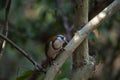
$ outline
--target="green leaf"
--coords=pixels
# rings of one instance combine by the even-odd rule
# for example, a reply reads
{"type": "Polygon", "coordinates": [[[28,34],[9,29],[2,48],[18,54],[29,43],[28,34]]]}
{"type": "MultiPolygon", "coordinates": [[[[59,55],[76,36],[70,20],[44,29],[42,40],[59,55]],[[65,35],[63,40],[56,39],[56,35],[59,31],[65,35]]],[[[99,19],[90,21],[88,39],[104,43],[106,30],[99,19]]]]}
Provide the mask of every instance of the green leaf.
{"type": "Polygon", "coordinates": [[[60,79],[63,80],[70,80],[67,78],[62,78],[64,79],[60,79]]]}
{"type": "Polygon", "coordinates": [[[31,70],[29,70],[24,72],[18,77],[17,78],[16,80],[25,80],[32,75],[33,71],[31,70]]]}

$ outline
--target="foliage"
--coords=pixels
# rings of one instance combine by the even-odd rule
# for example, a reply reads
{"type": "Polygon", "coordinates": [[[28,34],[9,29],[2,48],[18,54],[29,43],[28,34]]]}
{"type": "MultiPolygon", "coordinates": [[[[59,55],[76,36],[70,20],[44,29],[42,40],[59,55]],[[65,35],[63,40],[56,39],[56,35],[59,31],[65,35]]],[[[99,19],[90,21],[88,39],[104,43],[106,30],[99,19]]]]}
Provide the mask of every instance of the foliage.
{"type": "MultiPolygon", "coordinates": [[[[31,55],[37,62],[41,63],[45,56],[44,55],[44,46],[47,41],[49,37],[58,34],[65,34],[65,29],[64,29],[62,20],[61,16],[61,12],[57,7],[56,2],[53,0],[12,0],[12,2],[9,17],[9,24],[10,22],[9,31],[9,35],[8,37],[16,43],[31,55]]],[[[95,46],[97,46],[98,50],[97,51],[100,56],[100,58],[104,60],[107,59],[108,54],[115,50],[116,51],[115,54],[120,52],[119,39],[120,41],[120,31],[119,33],[120,28],[118,27],[120,24],[120,12],[117,13],[110,18],[108,19],[102,24],[100,26],[97,30],[99,37],[98,36],[97,38],[95,33],[91,33],[89,37],[89,39],[96,43],[95,46]]],[[[30,62],[23,57],[24,56],[18,53],[13,47],[7,44],[7,46],[4,54],[1,60],[0,61],[0,80],[16,80],[14,79],[20,80],[24,80],[29,77],[32,73],[32,71],[34,68],[30,62]]],[[[56,79],[57,80],[69,80],[68,78],[70,75],[71,63],[71,59],[68,59],[64,65],[61,70],[63,72],[57,76],[56,79]]],[[[71,25],[73,22],[73,14],[74,12],[72,2],[71,2],[68,0],[63,0],[64,7],[65,13],[66,14],[68,18],[68,21],[71,25]]],[[[0,24],[0,28],[5,26],[1,26],[2,25],[4,24],[4,17],[5,1],[7,0],[0,0],[0,24]]],[[[42,79],[44,75],[41,77],[39,77],[39,80],[43,80],[42,79]]]]}
{"type": "Polygon", "coordinates": [[[16,79],[17,80],[25,80],[30,76],[32,75],[33,71],[29,70],[30,71],[24,71],[26,72],[22,73],[23,74],[16,79]]]}

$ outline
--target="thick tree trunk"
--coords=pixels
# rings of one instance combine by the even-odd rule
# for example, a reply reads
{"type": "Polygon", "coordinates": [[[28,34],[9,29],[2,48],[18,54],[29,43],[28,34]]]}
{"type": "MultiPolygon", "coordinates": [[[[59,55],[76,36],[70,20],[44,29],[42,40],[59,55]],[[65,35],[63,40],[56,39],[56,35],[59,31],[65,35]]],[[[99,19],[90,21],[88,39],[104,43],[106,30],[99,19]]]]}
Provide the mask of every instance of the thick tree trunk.
{"type": "MultiPolygon", "coordinates": [[[[89,56],[88,51],[89,53],[88,48],[88,39],[86,38],[82,43],[81,45],[77,47],[78,48],[74,51],[73,58],[73,66],[72,64],[73,68],[72,66],[73,75],[72,73],[73,76],[79,74],[77,72],[80,68],[84,67],[84,64],[88,62],[86,61],[89,61],[89,56]]],[[[75,16],[74,20],[75,18],[74,22],[75,20],[74,24],[75,22],[75,28],[76,26],[75,30],[78,30],[78,28],[82,28],[84,26],[81,26],[88,22],[88,0],[74,0],[75,10],[75,16]],[[82,27],[79,27],[80,26],[82,27]]],[[[84,80],[82,79],[78,79],[72,78],[72,80],[84,80]]]]}
{"type": "MultiPolygon", "coordinates": [[[[76,30],[78,30],[78,28],[81,28],[78,26],[81,26],[82,29],[82,25],[83,25],[88,22],[88,0],[76,0],[74,1],[75,7],[75,21],[74,19],[75,23],[76,30]]],[[[80,46],[74,51],[73,58],[73,71],[75,71],[81,67],[82,66],[83,66],[85,61],[88,60],[89,60],[88,49],[88,39],[86,38],[80,46]]]]}

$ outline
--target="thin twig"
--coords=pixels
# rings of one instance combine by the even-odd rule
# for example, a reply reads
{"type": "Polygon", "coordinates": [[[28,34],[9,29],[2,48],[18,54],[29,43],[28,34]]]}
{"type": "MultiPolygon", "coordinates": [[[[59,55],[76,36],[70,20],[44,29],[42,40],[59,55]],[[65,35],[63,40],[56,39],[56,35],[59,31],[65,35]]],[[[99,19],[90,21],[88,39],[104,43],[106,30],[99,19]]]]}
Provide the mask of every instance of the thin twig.
{"type": "Polygon", "coordinates": [[[64,27],[66,31],[67,35],[68,38],[71,39],[71,29],[72,31],[71,27],[69,27],[68,19],[66,15],[65,14],[64,8],[63,4],[61,0],[57,0],[57,4],[60,11],[61,11],[61,15],[64,27]]]}
{"type": "Polygon", "coordinates": [[[26,52],[17,45],[11,40],[7,38],[7,37],[0,33],[0,37],[6,41],[11,45],[14,47],[24,56],[34,65],[36,69],[45,73],[46,71],[40,66],[42,65],[40,65],[34,60],[33,59],[31,56],[29,56],[27,52],[26,52]]]}
{"type": "Polygon", "coordinates": [[[68,20],[66,16],[63,8],[64,8],[61,0],[57,0],[57,4],[59,9],[60,9],[62,18],[64,25],[65,29],[68,30],[69,29],[68,20]]]}
{"type": "MultiPolygon", "coordinates": [[[[10,9],[11,1],[12,0],[8,0],[6,1],[5,12],[5,27],[3,29],[3,36],[4,34],[7,38],[8,34],[8,18],[10,9]]],[[[4,40],[3,39],[2,44],[0,48],[0,57],[1,57],[4,51],[5,45],[6,45],[6,41],[4,40]]]]}

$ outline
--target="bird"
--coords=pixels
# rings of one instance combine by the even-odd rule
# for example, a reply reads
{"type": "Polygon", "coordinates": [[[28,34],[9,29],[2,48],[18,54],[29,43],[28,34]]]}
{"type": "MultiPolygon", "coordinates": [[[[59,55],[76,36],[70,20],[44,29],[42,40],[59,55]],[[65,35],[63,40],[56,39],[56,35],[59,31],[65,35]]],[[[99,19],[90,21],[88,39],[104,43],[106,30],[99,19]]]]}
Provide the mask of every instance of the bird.
{"type": "Polygon", "coordinates": [[[53,62],[60,53],[61,51],[66,50],[64,48],[66,44],[67,46],[68,41],[67,43],[66,37],[60,34],[55,36],[54,36],[48,40],[48,41],[45,47],[45,53],[47,60],[50,66],[51,64],[52,66],[53,62]]]}

